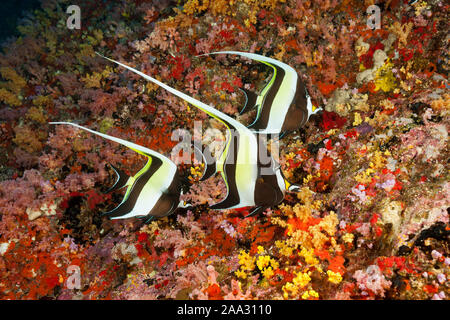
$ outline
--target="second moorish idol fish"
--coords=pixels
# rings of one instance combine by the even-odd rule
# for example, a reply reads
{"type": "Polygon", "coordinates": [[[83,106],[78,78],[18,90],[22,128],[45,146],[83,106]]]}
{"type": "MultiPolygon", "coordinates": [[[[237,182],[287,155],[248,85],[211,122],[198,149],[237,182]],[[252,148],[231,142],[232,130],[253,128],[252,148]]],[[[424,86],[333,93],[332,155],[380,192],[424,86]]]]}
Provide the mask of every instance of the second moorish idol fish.
{"type": "Polygon", "coordinates": [[[257,54],[244,52],[232,51],[222,51],[210,53],[204,55],[223,54],[237,55],[257,61],[267,65],[273,69],[273,73],[271,79],[262,90],[259,95],[252,91],[241,88],[246,97],[246,103],[241,111],[241,114],[250,108],[255,107],[257,111],[256,118],[248,127],[256,132],[263,134],[278,134],[282,136],[289,132],[297,130],[306,124],[310,116],[323,109],[315,108],[312,104],[311,99],[302,80],[298,78],[297,71],[290,66],[278,60],[257,54]]]}
{"type": "Polygon", "coordinates": [[[153,219],[167,216],[173,213],[179,207],[184,207],[188,206],[184,202],[180,201],[181,189],[181,181],[177,167],[172,161],[163,155],[155,151],[128,141],[98,132],[70,122],[50,122],[50,124],[57,124],[70,125],[100,136],[123,145],[148,158],[146,165],[137,173],[134,176],[130,177],[120,170],[112,166],[118,177],[115,183],[108,191],[114,190],[127,187],[123,200],[117,207],[110,211],[103,214],[112,219],[119,219],[135,217],[141,217],[147,223],[153,219]]]}
{"type": "Polygon", "coordinates": [[[283,200],[286,190],[294,191],[298,186],[290,184],[284,177],[279,166],[276,167],[272,157],[264,164],[258,155],[267,153],[260,152],[260,148],[266,148],[265,144],[258,143],[258,136],[244,125],[229,116],[210,106],[179,91],[133,68],[109,58],[104,58],[125,68],[160,86],[175,95],[198,108],[219,121],[227,127],[227,141],[224,149],[216,164],[215,170],[204,169],[211,175],[216,172],[220,172],[227,188],[227,194],[224,200],[211,206],[212,209],[230,209],[246,207],[256,207],[250,215],[260,212],[266,208],[279,204],[283,200]]]}

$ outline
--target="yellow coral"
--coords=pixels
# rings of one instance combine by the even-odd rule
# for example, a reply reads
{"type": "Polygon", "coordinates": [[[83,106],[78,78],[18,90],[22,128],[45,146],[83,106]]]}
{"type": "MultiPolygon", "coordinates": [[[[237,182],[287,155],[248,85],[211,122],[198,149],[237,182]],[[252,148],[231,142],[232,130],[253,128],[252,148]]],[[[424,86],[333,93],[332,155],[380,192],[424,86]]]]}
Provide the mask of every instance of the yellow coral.
{"type": "Polygon", "coordinates": [[[82,80],[85,84],[87,88],[101,88],[101,81],[106,78],[113,72],[113,68],[109,66],[108,66],[100,73],[95,72],[91,74],[87,74],[86,77],[83,77],[82,80]]]}
{"type": "Polygon", "coordinates": [[[275,245],[279,250],[280,254],[281,254],[287,257],[290,257],[293,253],[294,248],[290,247],[286,242],[281,240],[277,240],[275,243],[275,245]]]}
{"type": "Polygon", "coordinates": [[[294,273],[296,274],[296,276],[292,281],[292,283],[288,282],[284,285],[282,289],[284,293],[284,297],[287,298],[289,297],[289,294],[295,296],[299,293],[299,290],[306,286],[311,280],[310,275],[310,273],[303,272],[294,273]]]}
{"type": "Polygon", "coordinates": [[[238,257],[239,259],[239,264],[240,264],[242,269],[246,271],[253,271],[255,267],[255,262],[256,258],[249,255],[251,254],[248,253],[244,251],[246,250],[241,250],[238,257]]]}
{"type": "Polygon", "coordinates": [[[408,36],[412,29],[414,25],[411,21],[406,24],[402,25],[399,21],[395,21],[393,25],[391,25],[388,29],[398,37],[399,41],[399,48],[406,46],[408,42],[407,40],[408,36]]]}
{"type": "Polygon", "coordinates": [[[260,270],[262,270],[267,267],[269,266],[270,262],[270,256],[259,256],[256,262],[257,265],[260,270]]]}
{"type": "Polygon", "coordinates": [[[1,88],[4,88],[16,94],[17,94],[26,86],[26,82],[23,78],[19,76],[15,70],[9,67],[1,67],[0,69],[0,73],[3,79],[8,80],[7,82],[1,82],[0,85],[1,88]]]}
{"type": "Polygon", "coordinates": [[[433,100],[430,105],[433,110],[436,111],[450,110],[450,95],[448,94],[444,94],[444,99],[433,100]]]}
{"type": "Polygon", "coordinates": [[[261,255],[257,257],[253,257],[248,253],[244,251],[246,250],[241,250],[238,257],[239,261],[240,267],[235,273],[236,276],[243,279],[246,279],[248,275],[247,272],[252,272],[255,268],[255,261],[256,265],[263,275],[267,279],[271,278],[274,274],[274,270],[279,268],[279,263],[268,255],[262,255],[265,251],[262,246],[258,246],[258,253],[261,255]]]}
{"type": "Polygon", "coordinates": [[[9,67],[1,67],[0,70],[1,77],[8,81],[0,82],[0,101],[1,101],[12,106],[18,106],[22,105],[20,93],[22,89],[26,86],[26,82],[23,78],[19,76],[15,70],[9,67]]]}
{"type": "Polygon", "coordinates": [[[241,269],[240,269],[236,271],[235,270],[235,275],[240,278],[242,279],[246,279],[247,277],[247,273],[241,269]]]}
{"type": "Polygon", "coordinates": [[[29,108],[26,114],[26,117],[34,121],[41,123],[46,123],[47,121],[47,117],[43,112],[42,108],[30,107],[32,108],[29,108]]]}
{"type": "Polygon", "coordinates": [[[307,290],[309,291],[305,291],[302,295],[302,299],[307,300],[305,299],[314,298],[318,298],[319,296],[319,294],[314,290],[307,290]]]}
{"type": "Polygon", "coordinates": [[[318,265],[319,261],[315,256],[314,253],[314,249],[312,248],[308,249],[304,248],[303,247],[299,255],[304,258],[306,263],[311,266],[315,266],[318,265]]]}
{"type": "Polygon", "coordinates": [[[325,231],[331,236],[334,236],[336,230],[336,226],[337,226],[339,222],[336,214],[332,211],[330,211],[330,214],[324,217],[320,223],[317,225],[325,231]]]}
{"type": "Polygon", "coordinates": [[[330,282],[335,283],[333,284],[338,284],[342,281],[342,277],[340,273],[336,273],[330,270],[327,270],[328,280],[330,282]]]}
{"type": "Polygon", "coordinates": [[[21,102],[16,95],[7,90],[3,88],[0,88],[0,101],[1,101],[11,106],[19,106],[22,104],[21,102]]]}
{"type": "Polygon", "coordinates": [[[50,108],[54,106],[54,101],[52,96],[50,95],[45,96],[41,95],[40,95],[33,99],[33,104],[36,106],[46,108],[50,108]]]}
{"type": "Polygon", "coordinates": [[[389,62],[389,58],[376,72],[375,81],[374,79],[375,86],[375,90],[377,91],[381,89],[382,91],[387,92],[388,92],[394,89],[396,85],[396,81],[392,71],[393,64],[389,62]]]}
{"type": "Polygon", "coordinates": [[[348,243],[352,243],[354,239],[354,235],[351,233],[345,233],[343,237],[342,238],[344,242],[348,243]]]}
{"type": "Polygon", "coordinates": [[[360,172],[355,176],[355,180],[360,183],[365,184],[372,182],[372,178],[377,178],[377,176],[373,176],[374,173],[379,169],[383,168],[386,161],[387,160],[383,157],[383,153],[379,150],[375,150],[373,154],[370,159],[369,166],[370,167],[365,170],[360,172]]]}
{"type": "Polygon", "coordinates": [[[191,182],[192,181],[199,179],[203,174],[204,169],[204,165],[203,163],[198,166],[194,166],[190,167],[190,174],[188,178],[191,182]]]}
{"type": "Polygon", "coordinates": [[[273,267],[269,267],[262,270],[262,272],[263,276],[267,279],[271,278],[274,274],[274,272],[272,268],[273,267]]]}
{"type": "Polygon", "coordinates": [[[353,126],[357,126],[362,123],[362,119],[360,114],[359,113],[355,113],[354,115],[354,119],[353,126]]]}
{"type": "Polygon", "coordinates": [[[15,138],[13,139],[14,143],[15,143],[23,149],[30,153],[42,150],[43,146],[41,140],[47,137],[41,134],[41,133],[34,130],[29,127],[25,126],[19,126],[14,128],[15,134],[15,138]]]}
{"type": "Polygon", "coordinates": [[[301,221],[306,222],[306,221],[311,215],[311,207],[306,205],[302,205],[298,203],[294,206],[293,210],[295,214],[295,216],[301,220],[301,221]]]}

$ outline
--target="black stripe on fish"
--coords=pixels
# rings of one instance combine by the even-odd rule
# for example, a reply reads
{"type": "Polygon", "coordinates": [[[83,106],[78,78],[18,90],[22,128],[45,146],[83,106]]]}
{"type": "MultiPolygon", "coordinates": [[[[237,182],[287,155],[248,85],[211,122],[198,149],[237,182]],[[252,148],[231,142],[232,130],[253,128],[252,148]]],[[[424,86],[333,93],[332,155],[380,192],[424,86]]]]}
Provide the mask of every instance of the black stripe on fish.
{"type": "Polygon", "coordinates": [[[271,207],[281,202],[284,198],[283,192],[280,188],[276,174],[274,170],[275,166],[274,160],[267,148],[267,137],[264,135],[257,134],[258,142],[258,169],[257,180],[255,186],[255,191],[254,198],[256,206],[271,207]],[[262,156],[266,158],[263,162],[262,156]]]}
{"type": "Polygon", "coordinates": [[[284,69],[279,67],[280,66],[269,64],[276,70],[276,74],[274,82],[263,99],[260,109],[261,109],[259,114],[253,123],[247,127],[254,130],[262,130],[267,128],[268,123],[274,99],[279,90],[283,80],[285,76],[285,72],[284,69]]]}
{"type": "Polygon", "coordinates": [[[166,192],[163,193],[150,211],[147,217],[156,217],[158,218],[167,216],[173,213],[178,207],[181,190],[181,183],[179,174],[178,170],[177,170],[171,183],[166,192]]]}
{"type": "Polygon", "coordinates": [[[307,100],[308,94],[305,86],[302,80],[298,77],[297,82],[296,92],[293,100],[288,110],[283,123],[281,130],[282,132],[289,131],[294,131],[305,125],[308,120],[307,100]]]}
{"type": "Polygon", "coordinates": [[[151,161],[150,168],[137,178],[134,182],[129,193],[127,198],[118,206],[112,210],[108,212],[103,213],[102,215],[106,215],[110,218],[124,216],[132,211],[142,190],[154,173],[160,168],[162,164],[162,160],[158,158],[149,155],[147,156],[152,157],[147,161],[151,161]]]}
{"type": "Polygon", "coordinates": [[[231,125],[230,136],[230,143],[226,157],[223,167],[226,183],[228,187],[228,193],[226,198],[222,201],[218,203],[211,206],[212,209],[227,209],[232,207],[240,203],[240,199],[238,189],[237,191],[236,178],[237,162],[239,147],[239,132],[231,125]],[[229,153],[231,149],[232,154],[229,153]]]}

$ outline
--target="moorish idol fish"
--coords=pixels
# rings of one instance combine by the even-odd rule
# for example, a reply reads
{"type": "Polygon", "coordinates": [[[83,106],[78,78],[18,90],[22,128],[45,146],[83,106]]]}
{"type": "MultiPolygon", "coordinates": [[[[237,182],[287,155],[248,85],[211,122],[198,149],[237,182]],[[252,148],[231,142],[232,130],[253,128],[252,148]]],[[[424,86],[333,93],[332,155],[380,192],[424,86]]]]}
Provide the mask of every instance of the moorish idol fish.
{"type": "Polygon", "coordinates": [[[277,168],[271,155],[265,164],[260,158],[261,150],[265,145],[258,142],[258,136],[244,125],[227,115],[214,108],[175,89],[133,68],[109,58],[104,58],[125,68],[158,85],[213,117],[226,126],[228,135],[225,147],[215,165],[215,170],[208,170],[209,163],[205,163],[205,171],[210,176],[216,172],[220,172],[227,188],[227,194],[224,200],[211,206],[211,208],[220,210],[247,207],[256,207],[249,216],[260,212],[269,207],[279,204],[283,199],[286,190],[294,191],[299,187],[291,184],[284,178],[279,165],[277,168]]]}
{"type": "Polygon", "coordinates": [[[297,72],[290,66],[280,61],[267,57],[258,54],[234,51],[222,51],[201,55],[226,54],[237,55],[258,61],[272,68],[273,72],[271,79],[263,89],[259,95],[244,88],[240,88],[244,93],[246,97],[246,102],[243,108],[240,112],[242,114],[250,108],[256,108],[257,112],[255,120],[247,127],[261,134],[278,134],[282,137],[287,133],[298,129],[306,124],[310,116],[323,109],[313,106],[305,85],[302,80],[298,78],[297,72]]]}
{"type": "Polygon", "coordinates": [[[159,153],[147,148],[125,140],[95,131],[70,122],[50,122],[50,124],[61,124],[70,125],[100,136],[104,138],[121,144],[148,158],[146,165],[137,173],[131,177],[126,174],[121,170],[111,165],[117,175],[116,183],[107,191],[115,190],[127,187],[123,200],[117,207],[110,211],[102,214],[107,216],[111,219],[120,219],[134,217],[141,217],[147,223],[153,219],[170,215],[179,207],[188,207],[185,203],[180,201],[181,189],[181,181],[177,167],[170,159],[159,153]]]}

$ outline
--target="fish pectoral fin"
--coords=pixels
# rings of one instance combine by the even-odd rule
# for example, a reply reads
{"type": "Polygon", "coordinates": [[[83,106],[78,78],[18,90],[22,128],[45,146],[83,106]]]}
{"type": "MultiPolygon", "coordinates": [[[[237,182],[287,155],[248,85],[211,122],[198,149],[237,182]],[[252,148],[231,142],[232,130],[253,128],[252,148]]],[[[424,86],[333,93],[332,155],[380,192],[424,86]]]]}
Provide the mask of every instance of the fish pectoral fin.
{"type": "Polygon", "coordinates": [[[205,167],[203,174],[199,181],[203,181],[209,178],[214,175],[217,171],[216,163],[216,159],[213,157],[211,152],[208,146],[205,146],[205,152],[202,152],[198,147],[194,145],[194,151],[196,155],[202,158],[202,161],[205,167]]]}
{"type": "Polygon", "coordinates": [[[267,208],[263,206],[259,206],[255,208],[251,213],[244,217],[245,218],[251,217],[261,213],[267,208]]]}
{"type": "Polygon", "coordinates": [[[257,98],[258,98],[257,94],[255,92],[248,90],[244,88],[239,88],[244,94],[246,98],[246,102],[245,102],[244,106],[239,113],[241,115],[246,112],[249,111],[250,108],[252,108],[256,107],[257,98]]]}
{"type": "Polygon", "coordinates": [[[108,193],[122,188],[129,185],[130,180],[130,176],[128,175],[122,170],[109,163],[109,164],[112,168],[116,174],[117,178],[116,181],[113,186],[108,189],[105,193],[108,193]]]}

